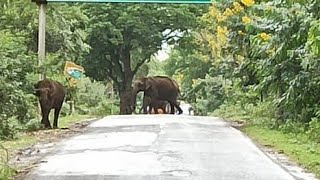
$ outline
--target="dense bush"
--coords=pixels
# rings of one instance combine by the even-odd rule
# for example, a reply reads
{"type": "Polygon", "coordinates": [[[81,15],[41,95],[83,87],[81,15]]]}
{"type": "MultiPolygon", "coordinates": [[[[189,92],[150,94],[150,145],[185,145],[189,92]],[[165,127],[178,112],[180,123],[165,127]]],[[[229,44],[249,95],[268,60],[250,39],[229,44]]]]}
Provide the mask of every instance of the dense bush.
{"type": "Polygon", "coordinates": [[[120,110],[117,110],[119,106],[119,102],[117,101],[118,97],[117,96],[114,92],[111,82],[104,84],[100,82],[90,80],[90,78],[86,77],[81,79],[77,87],[73,92],[75,104],[75,108],[78,113],[83,114],[102,115],[115,114],[120,110]]]}
{"type": "Polygon", "coordinates": [[[181,77],[181,83],[189,101],[193,103],[198,107],[200,114],[204,114],[220,107],[219,112],[225,115],[232,114],[247,119],[252,123],[258,124],[283,131],[287,133],[308,133],[311,138],[315,139],[319,137],[319,117],[318,112],[319,106],[320,76],[319,72],[320,42],[320,23],[319,19],[320,15],[317,6],[320,0],[308,1],[266,1],[241,0],[235,1],[213,2],[208,12],[201,19],[202,25],[185,39],[180,42],[179,47],[175,48],[166,66],[168,74],[181,77]]]}
{"type": "Polygon", "coordinates": [[[0,156],[0,179],[8,179],[8,177],[12,177],[16,172],[13,168],[9,166],[9,153],[7,149],[1,144],[0,145],[0,154],[3,154],[3,156],[0,156]]]}
{"type": "Polygon", "coordinates": [[[18,127],[13,124],[19,123],[24,124],[31,118],[35,116],[34,105],[35,99],[32,94],[32,87],[31,83],[27,78],[28,74],[32,73],[35,69],[35,55],[27,55],[27,50],[26,43],[24,38],[18,34],[13,34],[9,32],[4,30],[0,31],[0,55],[1,59],[0,68],[0,120],[0,139],[8,137],[11,138],[13,137],[18,127]]]}
{"type": "MultiPolygon", "coordinates": [[[[38,26],[37,21],[38,16],[37,5],[29,1],[19,0],[13,1],[9,0],[1,2],[0,9],[0,103],[0,139],[14,138],[16,133],[23,130],[33,130],[41,128],[40,121],[37,114],[37,99],[33,94],[33,84],[37,82],[39,78],[39,73],[46,73],[47,78],[59,81],[65,86],[74,97],[76,110],[74,113],[106,115],[116,111],[109,109],[117,107],[116,101],[117,95],[111,101],[106,92],[110,89],[100,82],[92,82],[88,77],[81,80],[78,87],[74,91],[70,89],[63,73],[63,69],[65,60],[70,60],[80,62],[89,49],[89,46],[84,42],[86,37],[85,25],[88,20],[87,16],[81,11],[79,6],[66,5],[52,6],[47,10],[46,49],[46,57],[44,62],[38,67],[37,50],[37,38],[38,34],[37,30],[38,26]],[[110,106],[111,102],[115,102],[114,106],[110,106]]],[[[65,102],[60,116],[67,116],[70,112],[70,107],[65,102]]]]}

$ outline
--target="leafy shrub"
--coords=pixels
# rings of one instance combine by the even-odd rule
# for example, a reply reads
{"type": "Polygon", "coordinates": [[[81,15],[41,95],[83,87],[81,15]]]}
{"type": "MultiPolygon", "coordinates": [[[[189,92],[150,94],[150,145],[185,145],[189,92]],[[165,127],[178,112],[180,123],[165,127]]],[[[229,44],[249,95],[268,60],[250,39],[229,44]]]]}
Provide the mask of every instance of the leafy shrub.
{"type": "Polygon", "coordinates": [[[304,133],[306,129],[306,124],[305,124],[301,122],[296,122],[291,120],[291,119],[287,119],[285,123],[281,124],[280,124],[278,128],[282,131],[286,133],[291,133],[295,134],[304,133]]]}
{"type": "Polygon", "coordinates": [[[0,55],[1,59],[0,66],[0,121],[0,138],[13,138],[18,129],[21,129],[21,125],[19,123],[23,124],[29,121],[35,114],[33,103],[35,99],[31,94],[32,89],[31,82],[27,79],[28,75],[34,71],[35,64],[33,60],[34,56],[27,55],[27,51],[26,40],[21,34],[13,34],[9,32],[4,30],[0,30],[0,55]]]}
{"type": "Polygon", "coordinates": [[[91,110],[90,114],[98,115],[99,116],[103,116],[113,114],[117,114],[119,113],[119,109],[116,103],[115,105],[115,102],[109,101],[102,101],[100,102],[99,102],[97,106],[91,110]]]}
{"type": "MultiPolygon", "coordinates": [[[[117,112],[119,110],[116,110],[119,106],[115,104],[115,101],[116,97],[112,95],[111,96],[112,86],[109,84],[106,85],[101,82],[94,81],[90,80],[91,79],[87,77],[83,77],[79,82],[78,86],[74,89],[71,91],[75,105],[75,109],[77,113],[82,114],[102,115],[106,115],[117,112]],[[110,104],[114,104],[113,106],[110,104]]],[[[63,112],[70,110],[70,106],[66,103],[63,107],[63,112]]]]}
{"type": "Polygon", "coordinates": [[[319,118],[312,118],[312,119],[309,123],[309,128],[307,132],[308,136],[312,139],[315,140],[320,143],[320,122],[319,118]]]}
{"type": "MultiPolygon", "coordinates": [[[[21,125],[19,123],[16,117],[14,115],[13,117],[5,118],[2,119],[2,121],[0,121],[0,139],[13,139],[18,131],[20,128],[21,130],[21,125]]],[[[1,119],[1,115],[0,117],[1,119]]]]}
{"type": "Polygon", "coordinates": [[[208,107],[209,101],[207,100],[202,99],[198,99],[196,105],[196,109],[195,111],[196,115],[202,115],[204,116],[208,114],[208,107]]]}
{"type": "Polygon", "coordinates": [[[8,165],[9,155],[8,151],[1,143],[0,145],[0,154],[4,154],[4,156],[0,156],[0,179],[8,179],[8,177],[13,177],[13,175],[14,175],[16,171],[8,165]]]}
{"type": "Polygon", "coordinates": [[[33,131],[38,130],[44,128],[44,125],[40,123],[41,122],[37,119],[33,119],[29,120],[24,126],[24,129],[28,131],[33,131]]]}
{"type": "Polygon", "coordinates": [[[195,80],[192,91],[188,93],[195,93],[196,97],[196,102],[193,104],[195,104],[196,114],[201,115],[207,115],[208,112],[212,112],[216,109],[224,102],[225,98],[225,91],[223,85],[223,81],[222,77],[212,77],[208,75],[203,79],[199,79],[195,80]]]}

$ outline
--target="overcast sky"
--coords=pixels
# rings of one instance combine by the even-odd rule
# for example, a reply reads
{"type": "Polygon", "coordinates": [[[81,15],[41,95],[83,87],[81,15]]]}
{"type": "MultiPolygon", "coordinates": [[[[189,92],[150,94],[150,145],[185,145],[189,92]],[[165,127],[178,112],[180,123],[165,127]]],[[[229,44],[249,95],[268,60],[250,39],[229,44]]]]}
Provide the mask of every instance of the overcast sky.
{"type": "Polygon", "coordinates": [[[159,61],[163,61],[167,59],[168,58],[171,51],[170,46],[167,46],[169,45],[165,43],[163,44],[162,45],[162,50],[158,51],[158,52],[155,56],[155,58],[159,60],[159,61]]]}

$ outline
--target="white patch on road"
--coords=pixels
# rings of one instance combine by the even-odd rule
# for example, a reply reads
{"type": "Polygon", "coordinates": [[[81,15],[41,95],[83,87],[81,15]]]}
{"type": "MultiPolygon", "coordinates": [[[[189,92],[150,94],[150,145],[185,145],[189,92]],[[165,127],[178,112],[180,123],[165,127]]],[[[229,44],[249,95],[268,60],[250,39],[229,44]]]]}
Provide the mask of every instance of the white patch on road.
{"type": "Polygon", "coordinates": [[[191,116],[184,115],[180,116],[166,115],[141,115],[137,116],[110,116],[94,123],[88,126],[88,131],[81,135],[72,138],[60,144],[55,154],[44,159],[47,163],[42,163],[37,169],[30,174],[31,179],[36,179],[41,176],[44,179],[72,179],[73,175],[75,177],[88,178],[92,175],[107,179],[110,174],[115,179],[168,179],[172,178],[177,179],[219,179],[268,180],[272,179],[283,180],[293,180],[294,178],[277,164],[276,164],[257,147],[253,144],[251,140],[239,131],[229,126],[227,122],[221,121],[219,118],[191,116]]]}
{"type": "Polygon", "coordinates": [[[157,159],[157,154],[150,152],[136,153],[120,151],[110,151],[106,152],[92,151],[86,151],[73,154],[56,155],[52,156],[48,159],[48,163],[42,164],[39,170],[42,176],[58,174],[61,175],[73,175],[77,174],[88,175],[93,175],[97,174],[102,175],[159,175],[162,170],[161,163],[157,159]]]}
{"type": "Polygon", "coordinates": [[[157,134],[152,132],[143,132],[135,131],[133,132],[125,132],[97,133],[85,134],[74,137],[69,140],[64,142],[61,147],[62,153],[48,157],[47,162],[42,164],[39,169],[42,175],[52,175],[56,174],[63,175],[74,175],[76,174],[91,175],[99,174],[104,175],[142,175],[146,174],[157,175],[161,173],[161,164],[157,159],[157,155],[151,152],[131,152],[116,150],[114,149],[124,146],[150,146],[157,140],[157,134]]]}
{"type": "Polygon", "coordinates": [[[132,116],[134,115],[109,116],[105,117],[100,120],[95,122],[88,126],[89,127],[97,128],[108,127],[126,126],[149,125],[165,125],[169,123],[193,123],[207,125],[228,126],[229,124],[228,122],[222,121],[217,117],[213,117],[207,118],[199,116],[180,115],[178,116],[176,115],[162,114],[160,115],[138,115],[132,116]]]}
{"type": "Polygon", "coordinates": [[[156,133],[150,132],[142,132],[137,131],[133,132],[121,132],[103,133],[95,134],[97,133],[85,134],[81,135],[73,138],[68,141],[64,142],[64,149],[67,150],[88,150],[101,149],[118,147],[123,146],[148,146],[152,145],[153,142],[156,141],[157,135],[156,133]]]}

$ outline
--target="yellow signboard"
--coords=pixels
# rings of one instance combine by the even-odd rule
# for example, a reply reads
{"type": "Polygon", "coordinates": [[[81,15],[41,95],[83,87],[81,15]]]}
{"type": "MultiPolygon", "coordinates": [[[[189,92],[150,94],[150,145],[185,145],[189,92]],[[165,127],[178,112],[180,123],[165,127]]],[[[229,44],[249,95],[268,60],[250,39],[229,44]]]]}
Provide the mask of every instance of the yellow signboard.
{"type": "Polygon", "coordinates": [[[84,72],[85,72],[83,67],[76,64],[70,61],[66,61],[64,69],[64,73],[67,78],[70,85],[71,86],[76,86],[79,79],[80,79],[84,72]]]}

